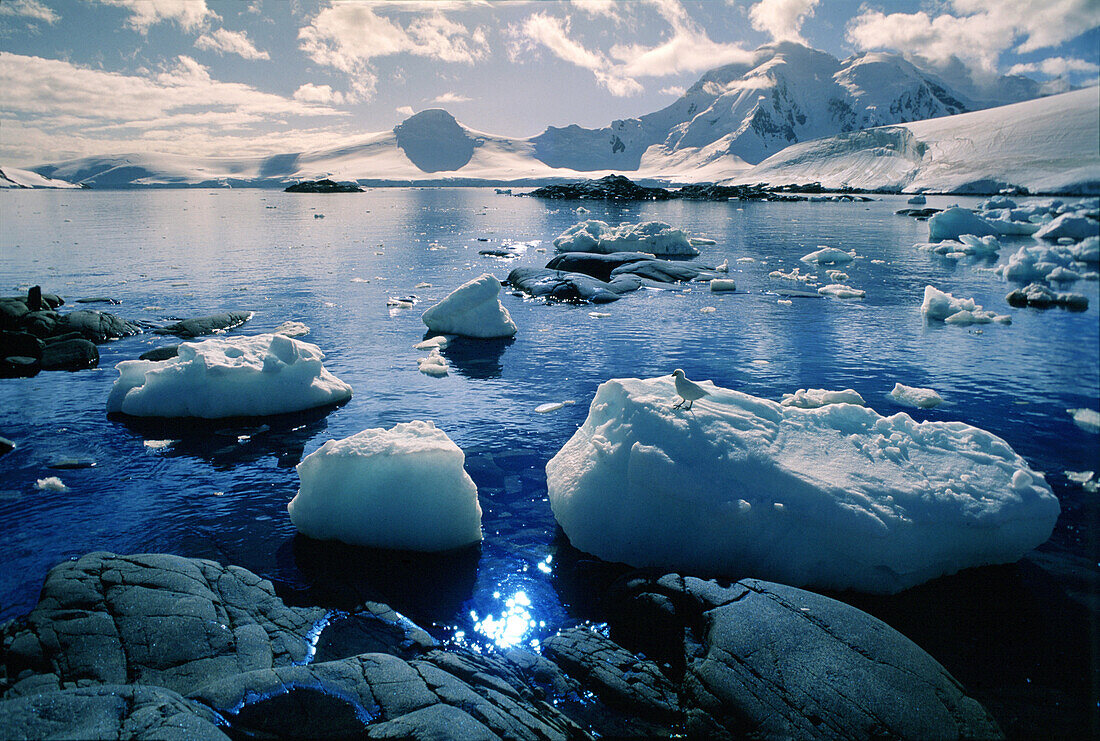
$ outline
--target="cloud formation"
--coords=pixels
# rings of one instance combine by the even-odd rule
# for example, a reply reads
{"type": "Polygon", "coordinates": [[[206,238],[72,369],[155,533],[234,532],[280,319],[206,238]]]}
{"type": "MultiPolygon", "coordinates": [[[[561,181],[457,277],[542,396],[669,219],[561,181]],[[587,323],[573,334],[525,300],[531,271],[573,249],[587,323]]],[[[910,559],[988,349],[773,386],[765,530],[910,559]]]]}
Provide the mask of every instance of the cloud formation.
{"type": "Polygon", "coordinates": [[[1014,0],[1006,3],[1001,0],[949,0],[946,7],[953,11],[932,16],[925,12],[888,14],[867,7],[848,23],[847,40],[861,50],[888,49],[911,55],[918,55],[936,64],[948,64],[953,56],[961,59],[974,69],[988,73],[996,72],[1001,54],[1006,51],[1027,52],[1057,46],[1100,24],[1100,4],[1093,0],[1014,0]]]}
{"type": "Polygon", "coordinates": [[[1100,68],[1097,64],[1076,58],[1067,58],[1058,56],[1048,58],[1036,63],[1025,63],[1014,65],[1008,70],[1009,74],[1025,75],[1035,73],[1039,73],[1053,77],[1061,77],[1073,72],[1078,72],[1095,75],[1100,72],[1100,68]]]}
{"type": "Polygon", "coordinates": [[[206,0],[96,0],[101,4],[126,9],[130,14],[127,20],[127,26],[142,33],[146,33],[151,26],[161,22],[171,21],[176,23],[185,30],[190,31],[198,30],[210,22],[220,20],[219,16],[207,7],[206,0]]]}
{"type": "Polygon", "coordinates": [[[212,32],[201,35],[195,42],[195,47],[199,49],[214,51],[221,54],[234,54],[248,60],[270,60],[269,54],[265,51],[258,50],[244,32],[236,32],[221,28],[212,32]]]}
{"type": "Polygon", "coordinates": [[[38,0],[6,0],[0,3],[0,16],[12,16],[23,17],[35,21],[41,21],[52,25],[61,19],[55,11],[38,0]]]}
{"type": "Polygon", "coordinates": [[[470,102],[473,98],[451,91],[450,91],[434,97],[431,102],[443,104],[456,103],[470,102]]]}
{"type": "Polygon", "coordinates": [[[791,41],[803,44],[808,43],[801,34],[802,26],[806,18],[814,15],[814,10],[821,0],[761,0],[749,10],[750,25],[755,29],[769,34],[773,41],[791,41]]]}

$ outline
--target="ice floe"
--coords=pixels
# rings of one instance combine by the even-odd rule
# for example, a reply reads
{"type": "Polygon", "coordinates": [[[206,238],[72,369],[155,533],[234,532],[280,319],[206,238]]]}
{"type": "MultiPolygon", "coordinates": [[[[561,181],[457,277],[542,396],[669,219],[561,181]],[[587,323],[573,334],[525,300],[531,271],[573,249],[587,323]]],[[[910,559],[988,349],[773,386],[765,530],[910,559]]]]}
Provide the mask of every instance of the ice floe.
{"type": "Polygon", "coordinates": [[[1073,408],[1066,410],[1072,417],[1075,424],[1082,429],[1094,433],[1100,432],[1100,413],[1096,410],[1088,408],[1073,408]]]}
{"type": "Polygon", "coordinates": [[[42,491],[63,492],[69,491],[69,487],[58,477],[52,476],[42,479],[36,480],[35,488],[42,491]]]}
{"type": "Polygon", "coordinates": [[[897,382],[889,395],[897,402],[912,407],[926,409],[936,407],[943,403],[943,398],[934,390],[930,388],[912,387],[897,382]]]}
{"type": "Polygon", "coordinates": [[[863,298],[867,294],[864,290],[841,284],[830,284],[818,288],[818,294],[825,296],[830,296],[841,299],[863,298]]]}
{"type": "Polygon", "coordinates": [[[736,281],[733,279],[711,279],[709,282],[710,291],[715,292],[733,292],[737,290],[736,281]]]}
{"type": "Polygon", "coordinates": [[[418,359],[418,367],[420,372],[429,376],[440,377],[447,375],[449,371],[449,365],[444,357],[441,355],[438,347],[433,347],[428,356],[418,359]]]}
{"type": "MultiPolygon", "coordinates": [[[[1007,280],[1021,283],[1035,281],[1058,280],[1064,282],[1071,282],[1081,277],[1074,252],[1069,247],[1062,245],[1039,245],[1023,245],[1008,258],[1007,262],[996,267],[995,272],[1007,280]]],[[[1084,264],[1079,268],[1084,271],[1084,264]]]]}
{"type": "Polygon", "coordinates": [[[855,259],[855,251],[844,251],[833,247],[821,246],[819,249],[803,256],[800,260],[806,263],[822,265],[831,265],[848,263],[855,259]]]}
{"type": "Polygon", "coordinates": [[[933,215],[928,221],[930,241],[939,241],[947,239],[956,240],[963,234],[970,234],[978,237],[998,234],[997,229],[984,219],[967,209],[959,207],[954,207],[933,215]]]}
{"type": "Polygon", "coordinates": [[[322,364],[324,353],[315,345],[280,334],[262,334],[254,336],[222,337],[179,344],[177,357],[160,361],[140,360],[122,361],[115,366],[120,373],[107,399],[107,411],[142,417],[181,417],[218,418],[234,416],[261,416],[295,412],[347,401],[352,395],[351,387],[331,374],[322,364]]]}
{"type": "Polygon", "coordinates": [[[1034,234],[1036,238],[1055,241],[1061,238],[1069,238],[1077,242],[1098,235],[1100,231],[1100,221],[1072,212],[1068,212],[1060,215],[1044,225],[1034,234]]]}
{"type": "Polygon", "coordinates": [[[461,449],[430,421],[411,421],[389,429],[373,428],[341,440],[330,440],[302,460],[297,467],[302,486],[288,506],[291,521],[300,532],[318,540],[338,540],[348,544],[400,550],[444,551],[481,541],[481,512],[475,484],[464,469],[464,455],[461,449]]]}
{"type": "Polygon", "coordinates": [[[574,546],[608,561],[694,573],[754,576],[791,584],[889,594],[970,566],[1012,562],[1050,537],[1060,507],[1048,484],[1003,439],[961,422],[917,422],[903,412],[886,418],[866,407],[844,403],[803,410],[702,382],[710,393],[688,413],[672,408],[677,396],[671,377],[652,379],[613,379],[599,386],[585,422],[547,465],[548,492],[554,515],[574,546]]]}
{"type": "Polygon", "coordinates": [[[996,256],[1001,246],[1000,242],[992,235],[978,237],[969,234],[959,235],[958,240],[949,239],[934,243],[920,243],[915,245],[916,249],[934,253],[952,259],[958,259],[968,256],[977,256],[981,257],[996,256]]]}
{"type": "Polygon", "coordinates": [[[993,322],[1008,324],[1012,322],[1010,317],[985,310],[971,298],[964,299],[955,297],[951,294],[939,290],[930,285],[925,288],[921,311],[922,315],[929,321],[941,321],[948,324],[960,325],[981,324],[993,322]]]}
{"type": "Polygon", "coordinates": [[[486,273],[458,287],[439,303],[424,312],[422,319],[429,330],[445,334],[453,334],[476,338],[513,337],[517,331],[516,325],[499,299],[501,284],[492,274],[486,273]]]}
{"type": "Polygon", "coordinates": [[[637,224],[622,223],[615,228],[600,220],[586,220],[569,228],[553,241],[558,252],[578,252],[607,253],[638,251],[660,256],[695,256],[699,253],[691,244],[686,233],[666,223],[657,221],[642,222],[637,224]]]}
{"type": "Polygon", "coordinates": [[[818,408],[831,404],[848,404],[865,405],[865,401],[860,394],[852,389],[839,390],[811,389],[799,389],[794,393],[784,393],[780,405],[786,407],[795,407],[807,409],[818,408]]]}

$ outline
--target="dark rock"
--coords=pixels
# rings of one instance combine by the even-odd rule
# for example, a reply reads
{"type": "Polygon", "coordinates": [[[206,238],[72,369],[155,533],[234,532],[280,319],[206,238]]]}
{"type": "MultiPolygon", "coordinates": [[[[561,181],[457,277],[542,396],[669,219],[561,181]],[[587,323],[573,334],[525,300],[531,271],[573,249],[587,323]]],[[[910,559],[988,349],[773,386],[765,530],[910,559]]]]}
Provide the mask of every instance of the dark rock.
{"type": "Polygon", "coordinates": [[[39,358],[14,355],[0,358],[0,378],[32,377],[41,370],[39,358]]]}
{"type": "Polygon", "coordinates": [[[546,264],[546,268],[560,271],[582,273],[606,282],[611,280],[612,270],[626,264],[654,259],[651,254],[636,252],[617,252],[608,254],[569,252],[556,255],[546,264]]]}
{"type": "Polygon", "coordinates": [[[41,365],[41,370],[60,370],[75,371],[97,367],[99,362],[99,351],[92,342],[82,339],[71,339],[65,341],[46,344],[42,352],[41,365]]]}
{"type": "Polygon", "coordinates": [[[186,700],[175,692],[157,687],[102,685],[16,698],[0,702],[0,728],[7,739],[43,739],[47,738],[128,740],[153,739],[164,741],[228,741],[228,737],[217,726],[218,720],[212,711],[198,703],[186,700]]]}
{"type": "Polygon", "coordinates": [[[94,459],[85,457],[68,457],[64,458],[56,459],[48,464],[48,467],[52,469],[65,470],[85,469],[95,467],[97,463],[94,459]]]}
{"type": "Polygon", "coordinates": [[[376,602],[367,602],[351,613],[338,613],[328,621],[316,642],[314,661],[319,662],[343,659],[359,654],[379,652],[410,658],[437,646],[437,642],[424,630],[385,604],[376,602]]]}
{"type": "Polygon", "coordinates": [[[516,258],[520,256],[521,253],[503,248],[498,249],[490,248],[488,249],[479,250],[479,255],[490,257],[512,258],[516,258]]]}
{"type": "Polygon", "coordinates": [[[926,219],[933,215],[942,211],[942,209],[934,208],[906,208],[895,211],[895,215],[901,215],[913,217],[919,219],[926,219]]]}
{"type": "Polygon", "coordinates": [[[65,300],[56,294],[46,293],[41,293],[41,300],[46,307],[50,309],[56,309],[65,304],[65,300]]]}
{"type": "Polygon", "coordinates": [[[80,332],[85,339],[97,343],[141,333],[141,327],[110,313],[94,310],[78,310],[61,316],[59,331],[73,331],[80,332]]]}
{"type": "Polygon", "coordinates": [[[139,356],[140,360],[158,361],[167,360],[178,356],[178,351],[179,345],[169,345],[160,347],[147,351],[139,356]]]}
{"type": "Polygon", "coordinates": [[[253,317],[253,311],[232,311],[224,313],[205,317],[188,319],[157,330],[157,334],[172,334],[186,338],[191,338],[229,330],[238,327],[253,317]]]}
{"type": "Polygon", "coordinates": [[[651,259],[652,260],[632,262],[615,268],[612,272],[612,281],[622,276],[632,275],[663,283],[669,283],[690,281],[706,277],[717,277],[716,273],[706,266],[694,263],[651,259]]]}
{"type": "Polygon", "coordinates": [[[664,188],[649,188],[637,185],[626,177],[615,175],[609,175],[597,180],[587,180],[577,183],[546,186],[521,195],[541,198],[558,199],[613,200],[639,201],[668,200],[678,197],[664,188]]]}
{"type": "Polygon", "coordinates": [[[43,307],[41,286],[32,286],[28,291],[26,303],[29,311],[40,311],[43,307]]]}
{"type": "Polygon", "coordinates": [[[285,188],[285,192],[300,193],[344,193],[363,192],[363,189],[354,183],[337,183],[328,179],[313,181],[304,181],[285,188]]]}
{"type": "Polygon", "coordinates": [[[28,309],[24,299],[7,297],[5,298],[0,298],[0,329],[11,330],[18,328],[21,324],[21,318],[28,313],[28,309]]]}
{"type": "Polygon", "coordinates": [[[83,333],[79,331],[72,331],[59,334],[55,334],[45,338],[43,340],[46,345],[53,343],[62,342],[74,339],[83,339],[84,337],[83,333]]]}
{"type": "Polygon", "coordinates": [[[11,356],[22,356],[40,359],[44,345],[42,340],[29,333],[0,331],[0,358],[11,356]]]}
{"type": "Polygon", "coordinates": [[[124,556],[98,552],[58,565],[48,574],[37,606],[27,617],[4,626],[1,636],[5,650],[0,668],[0,696],[11,697],[90,684],[129,684],[156,685],[188,693],[208,683],[235,674],[307,661],[311,651],[310,635],[326,616],[324,609],[288,607],[275,596],[272,584],[243,569],[202,560],[159,554],[124,556]]]}
{"type": "Polygon", "coordinates": [[[636,640],[666,654],[682,651],[681,697],[688,735],[710,738],[1002,738],[995,721],[940,664],[911,641],[882,622],[851,606],[801,589],[750,579],[725,587],[714,581],[670,575],[659,578],[636,577],[623,588],[632,598],[621,603],[623,616],[636,640]]]}
{"type": "Polygon", "coordinates": [[[19,320],[19,325],[22,330],[41,338],[56,334],[61,315],[57,312],[52,310],[41,310],[39,311],[28,311],[19,320]]]}
{"type": "Polygon", "coordinates": [[[1088,298],[1081,294],[1056,292],[1039,283],[1032,283],[1022,288],[1017,288],[1006,295],[1007,302],[1014,307],[1024,307],[1028,306],[1040,309],[1045,309],[1057,306],[1073,311],[1085,311],[1088,307],[1088,298]]]}
{"type": "Polygon", "coordinates": [[[17,446],[15,442],[5,437],[0,436],[0,455],[5,454],[15,449],[17,446]]]}
{"type": "Polygon", "coordinates": [[[690,200],[725,201],[732,199],[745,200],[791,201],[806,201],[805,197],[793,195],[785,195],[758,185],[721,186],[708,183],[685,185],[676,192],[679,198],[690,200]]]}
{"type": "Polygon", "coordinates": [[[617,300],[624,294],[641,288],[643,284],[639,278],[626,276],[605,282],[581,273],[570,273],[542,268],[517,268],[510,272],[507,281],[510,285],[531,296],[557,301],[576,302],[608,303],[617,300]]]}
{"type": "Polygon", "coordinates": [[[74,303],[85,304],[104,303],[113,305],[117,305],[121,304],[121,301],[106,297],[91,297],[78,299],[74,303]]]}

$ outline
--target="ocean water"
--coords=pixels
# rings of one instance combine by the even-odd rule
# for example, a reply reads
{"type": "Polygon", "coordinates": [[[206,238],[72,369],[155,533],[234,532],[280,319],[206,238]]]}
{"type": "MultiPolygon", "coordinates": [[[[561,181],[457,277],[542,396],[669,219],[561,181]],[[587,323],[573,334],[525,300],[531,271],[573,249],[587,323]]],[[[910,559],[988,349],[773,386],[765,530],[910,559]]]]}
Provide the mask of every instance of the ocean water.
{"type": "MultiPolygon", "coordinates": [[[[238,564],[270,578],[288,601],[349,608],[366,599],[384,600],[442,638],[477,646],[534,645],[560,627],[602,618],[601,595],[620,570],[573,550],[555,525],[546,496],[545,464],[581,424],[597,385],[610,377],[664,375],[681,366],[690,377],[774,399],[800,388],[854,388],[880,413],[907,412],[916,419],[959,420],[993,431],[1045,475],[1061,501],[1062,514],[1051,540],[1018,564],[970,570],[888,598],[835,595],[882,618],[934,655],[1016,736],[1079,730],[1096,718],[1097,497],[1069,481],[1063,472],[1100,469],[1100,437],[1076,427],[1066,410],[1100,403],[1100,343],[1097,282],[1073,284],[1091,300],[1086,313],[1011,309],[1003,298],[1010,288],[988,270],[996,261],[950,261],[912,248],[927,238],[927,224],[893,214],[905,198],[888,196],[869,203],[584,203],[593,213],[578,217],[574,204],[496,195],[492,189],[394,189],[324,196],[250,190],[66,191],[0,192],[0,292],[12,295],[35,283],[66,298],[109,297],[119,304],[88,306],[157,324],[239,308],[257,312],[237,333],[265,332],[290,319],[306,323],[330,370],[355,388],[353,400],[333,411],[246,425],[129,424],[107,419],[104,406],[118,362],[173,340],[149,333],[102,345],[99,369],[0,381],[0,433],[19,445],[0,459],[0,619],[22,615],[34,605],[45,571],[60,561],[94,550],[169,552],[238,564]],[[431,419],[463,449],[484,510],[484,544],[457,554],[426,556],[341,547],[296,536],[285,507],[298,488],[293,463],[328,440],[413,419],[431,419]],[[488,271],[503,279],[514,266],[545,264],[555,236],[583,217],[621,222],[657,218],[713,239],[699,258],[716,264],[727,258],[740,291],[730,296],[690,287],[640,291],[608,306],[550,305],[502,293],[520,333],[511,341],[456,341],[447,351],[451,375],[435,379],[417,372],[422,311],[464,281],[488,271]],[[819,244],[855,250],[860,258],[843,268],[865,300],[796,299],[787,307],[766,290],[793,286],[767,277],[768,271],[792,268],[819,244]],[[1013,324],[966,328],[925,325],[918,310],[928,283],[1012,316],[1013,324]],[[926,412],[900,407],[887,396],[896,381],[937,389],[948,403],[926,412]],[[478,255],[506,243],[524,243],[516,260],[478,255]],[[69,491],[37,491],[35,481],[55,474],[69,491]],[[387,299],[415,294],[420,302],[412,309],[388,308],[387,299]],[[74,458],[96,462],[93,467],[56,470],[49,466],[74,458]],[[536,405],[567,400],[576,404],[538,415],[536,405]]],[[[1000,261],[1031,238],[1004,238],[1000,261]]],[[[929,197],[931,207],[978,199],[929,197]]]]}

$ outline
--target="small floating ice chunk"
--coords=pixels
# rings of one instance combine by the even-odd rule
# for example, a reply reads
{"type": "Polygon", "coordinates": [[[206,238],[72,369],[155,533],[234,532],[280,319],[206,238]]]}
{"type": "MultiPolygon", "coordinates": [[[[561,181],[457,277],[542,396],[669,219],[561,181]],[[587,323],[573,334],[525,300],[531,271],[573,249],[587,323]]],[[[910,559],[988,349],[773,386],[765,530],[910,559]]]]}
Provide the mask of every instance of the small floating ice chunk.
{"type": "Polygon", "coordinates": [[[704,237],[689,237],[689,243],[693,246],[697,246],[716,245],[717,241],[713,239],[704,237]]]}
{"type": "Polygon", "coordinates": [[[961,422],[917,422],[904,413],[885,417],[855,404],[833,404],[813,409],[795,408],[703,382],[711,395],[688,421],[669,406],[676,393],[671,377],[652,379],[613,379],[599,386],[585,422],[546,466],[548,494],[554,516],[574,547],[606,560],[673,571],[734,576],[744,574],[792,585],[890,594],[970,566],[1013,562],[1048,539],[1059,513],[1059,503],[1044,479],[1001,438],[961,422]]]}
{"type": "Polygon", "coordinates": [[[286,321],[273,330],[273,334],[279,334],[294,338],[304,336],[310,333],[310,328],[302,322],[292,321],[286,321]]]}
{"type": "Polygon", "coordinates": [[[943,403],[943,399],[934,389],[908,386],[896,382],[890,396],[899,403],[913,407],[926,409],[935,407],[943,403]]]}
{"type": "Polygon", "coordinates": [[[737,290],[737,288],[735,280],[730,278],[716,278],[709,281],[710,290],[713,292],[733,292],[737,290]]]}
{"type": "Polygon", "coordinates": [[[535,412],[542,414],[547,413],[561,409],[565,407],[567,403],[563,401],[561,402],[552,402],[541,404],[535,408],[535,412]]]}
{"type": "Polygon", "coordinates": [[[981,305],[976,304],[973,298],[961,299],[928,285],[925,289],[921,310],[922,315],[929,321],[941,321],[949,324],[958,325],[983,324],[992,322],[1005,323],[1011,323],[1010,317],[983,310],[981,305]]]}
{"type": "Polygon", "coordinates": [[[63,483],[59,477],[53,476],[42,479],[38,479],[35,485],[36,489],[43,491],[62,492],[68,491],[69,487],[63,483]]]}
{"type": "Polygon", "coordinates": [[[592,213],[589,209],[583,206],[580,206],[575,209],[575,213],[579,215],[586,215],[592,213]]]}
{"type": "Polygon", "coordinates": [[[177,356],[163,361],[130,360],[116,364],[119,373],[107,401],[107,411],[142,417],[183,417],[216,418],[235,416],[261,416],[295,412],[345,401],[351,397],[352,389],[322,366],[324,354],[317,346],[279,334],[262,334],[254,336],[218,337],[199,342],[186,342],[179,345],[177,356]]]}
{"type": "Polygon", "coordinates": [[[746,256],[737,259],[736,262],[741,263],[751,263],[756,262],[755,258],[746,256]]]}
{"type": "Polygon", "coordinates": [[[432,284],[427,282],[420,282],[415,285],[413,289],[421,289],[428,288],[432,287],[432,284]]]}
{"type": "Polygon", "coordinates": [[[714,313],[717,311],[716,307],[710,306],[701,307],[700,312],[705,314],[714,313]]]}
{"type": "Polygon", "coordinates": [[[854,250],[846,252],[837,248],[824,246],[820,246],[819,249],[800,258],[802,262],[821,265],[843,264],[851,261],[855,259],[856,254],[854,250]]]}
{"type": "Polygon", "coordinates": [[[849,275],[842,271],[834,269],[826,269],[826,274],[829,278],[829,279],[835,283],[843,283],[849,279],[849,275]]]}
{"type": "Polygon", "coordinates": [[[447,336],[439,335],[427,339],[414,345],[414,349],[425,350],[429,350],[437,348],[442,349],[446,348],[449,343],[447,336]]]}
{"type": "Polygon", "coordinates": [[[788,299],[782,299],[782,298],[777,300],[777,304],[786,306],[790,306],[793,305],[793,301],[792,301],[788,299]]]}
{"type": "Polygon", "coordinates": [[[369,429],[342,440],[330,440],[302,460],[297,467],[302,486],[288,506],[291,521],[301,533],[319,540],[338,540],[348,544],[380,548],[425,551],[445,551],[481,541],[481,512],[475,484],[464,469],[464,454],[447,435],[431,422],[414,421],[386,429],[369,429]]]}
{"type": "Polygon", "coordinates": [[[852,389],[846,389],[841,391],[821,389],[799,389],[794,393],[785,393],[780,403],[784,407],[794,407],[806,409],[818,408],[832,404],[852,404],[864,406],[865,402],[861,395],[852,389]]]}
{"type": "Polygon", "coordinates": [[[729,260],[724,258],[723,262],[714,268],[715,272],[725,273],[729,273],[729,260]]]}
{"type": "Polygon", "coordinates": [[[1066,411],[1072,415],[1073,421],[1077,426],[1086,431],[1095,433],[1100,432],[1100,412],[1087,408],[1073,408],[1066,411]]]}
{"type": "Polygon", "coordinates": [[[1072,482],[1078,484],[1083,484],[1091,480],[1096,473],[1092,470],[1077,472],[1067,470],[1063,472],[1067,478],[1072,482]]]}
{"type": "Polygon", "coordinates": [[[352,284],[353,283],[370,283],[369,279],[358,277],[356,277],[351,279],[352,284]]]}
{"type": "Polygon", "coordinates": [[[485,273],[457,288],[439,303],[425,311],[421,319],[430,330],[446,334],[453,334],[477,338],[511,337],[517,333],[517,327],[498,297],[501,285],[498,279],[491,274],[485,273]]]}
{"type": "Polygon", "coordinates": [[[588,312],[588,316],[595,318],[604,318],[612,316],[612,314],[608,312],[591,311],[593,312],[588,312]]]}
{"type": "Polygon", "coordinates": [[[440,377],[448,375],[449,369],[449,365],[446,360],[440,353],[438,347],[434,347],[427,357],[417,359],[419,372],[434,377],[440,377]]]}
{"type": "Polygon", "coordinates": [[[865,297],[866,293],[864,290],[837,283],[839,284],[831,284],[818,288],[818,294],[825,296],[830,296],[841,299],[860,298],[865,297]]]}

